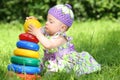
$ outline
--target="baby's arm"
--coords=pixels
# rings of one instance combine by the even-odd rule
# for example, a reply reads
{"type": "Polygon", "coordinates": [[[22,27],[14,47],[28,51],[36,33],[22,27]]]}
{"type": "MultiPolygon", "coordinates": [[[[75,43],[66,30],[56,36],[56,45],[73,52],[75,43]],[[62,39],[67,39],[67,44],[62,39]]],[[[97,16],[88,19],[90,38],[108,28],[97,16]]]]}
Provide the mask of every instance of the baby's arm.
{"type": "Polygon", "coordinates": [[[49,49],[55,48],[65,43],[66,41],[66,39],[64,37],[60,36],[59,36],[56,38],[49,39],[44,36],[39,30],[39,29],[36,28],[32,25],[30,25],[29,28],[29,33],[30,33],[37,37],[39,41],[44,47],[44,48],[49,49]]]}
{"type": "Polygon", "coordinates": [[[60,36],[56,38],[47,39],[49,38],[47,38],[42,34],[41,33],[36,36],[41,43],[46,49],[50,49],[55,48],[65,43],[67,41],[62,37],[60,36]]]}

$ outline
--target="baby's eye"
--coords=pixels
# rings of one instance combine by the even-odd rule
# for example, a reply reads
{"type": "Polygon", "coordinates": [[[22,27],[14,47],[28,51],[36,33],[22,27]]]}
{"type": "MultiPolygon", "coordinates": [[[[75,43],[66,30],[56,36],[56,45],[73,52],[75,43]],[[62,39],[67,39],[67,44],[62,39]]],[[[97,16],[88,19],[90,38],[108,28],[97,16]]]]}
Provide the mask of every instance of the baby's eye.
{"type": "Polygon", "coordinates": [[[51,23],[53,23],[53,21],[48,21],[51,23]]]}
{"type": "Polygon", "coordinates": [[[55,22],[53,20],[48,18],[47,21],[52,24],[53,23],[55,22]]]}

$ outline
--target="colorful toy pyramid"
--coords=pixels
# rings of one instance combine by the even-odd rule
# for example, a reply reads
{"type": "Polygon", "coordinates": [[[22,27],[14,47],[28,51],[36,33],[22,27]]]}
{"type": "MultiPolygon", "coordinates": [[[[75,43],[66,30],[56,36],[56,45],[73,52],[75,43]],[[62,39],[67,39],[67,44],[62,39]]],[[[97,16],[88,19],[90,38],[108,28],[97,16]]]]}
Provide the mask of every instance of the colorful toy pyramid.
{"type": "Polygon", "coordinates": [[[24,25],[24,27],[25,33],[21,33],[19,36],[19,40],[16,44],[17,48],[14,50],[14,54],[11,58],[11,64],[8,65],[8,71],[12,71],[16,73],[18,76],[24,80],[36,80],[37,77],[41,77],[40,76],[36,74],[39,74],[41,72],[40,65],[40,60],[37,58],[40,58],[40,56],[38,52],[38,51],[40,47],[38,44],[39,41],[38,40],[34,35],[28,33],[28,26],[31,24],[35,26],[37,28],[41,27],[41,24],[35,19],[30,19],[26,21],[24,25]]]}

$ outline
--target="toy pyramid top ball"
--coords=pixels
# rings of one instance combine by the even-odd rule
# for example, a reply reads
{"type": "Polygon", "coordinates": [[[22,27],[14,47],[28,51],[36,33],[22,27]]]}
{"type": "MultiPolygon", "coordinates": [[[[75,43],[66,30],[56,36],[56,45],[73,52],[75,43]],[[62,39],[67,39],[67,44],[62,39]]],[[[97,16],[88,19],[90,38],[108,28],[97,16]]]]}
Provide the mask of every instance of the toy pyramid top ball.
{"type": "Polygon", "coordinates": [[[25,20],[24,27],[25,32],[28,32],[28,29],[29,25],[33,25],[37,28],[40,28],[41,27],[41,23],[36,19],[32,18],[30,19],[26,21],[25,20]]]}

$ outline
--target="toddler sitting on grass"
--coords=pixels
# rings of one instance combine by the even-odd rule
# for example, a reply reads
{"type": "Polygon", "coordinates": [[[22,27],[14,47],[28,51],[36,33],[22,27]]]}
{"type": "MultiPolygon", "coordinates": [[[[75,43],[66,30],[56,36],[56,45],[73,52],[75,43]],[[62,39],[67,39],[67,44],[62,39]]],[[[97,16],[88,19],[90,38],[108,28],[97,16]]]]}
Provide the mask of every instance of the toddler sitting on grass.
{"type": "MultiPolygon", "coordinates": [[[[32,34],[37,37],[37,38],[42,45],[43,45],[44,49],[44,56],[42,64],[43,64],[43,69],[44,69],[48,72],[54,72],[63,71],[67,72],[74,71],[77,76],[79,76],[83,74],[89,74],[89,73],[101,70],[101,66],[98,63],[89,53],[84,51],[80,53],[78,52],[74,49],[74,45],[71,42],[71,38],[66,35],[66,31],[68,31],[70,27],[71,27],[74,20],[74,16],[71,5],[67,4],[63,5],[64,4],[58,4],[60,5],[53,6],[53,7],[49,9],[47,17],[47,21],[46,22],[45,27],[38,29],[33,26],[35,25],[30,25],[29,28],[29,33],[32,34]]],[[[27,17],[26,20],[30,19],[35,17],[27,17]]]]}

